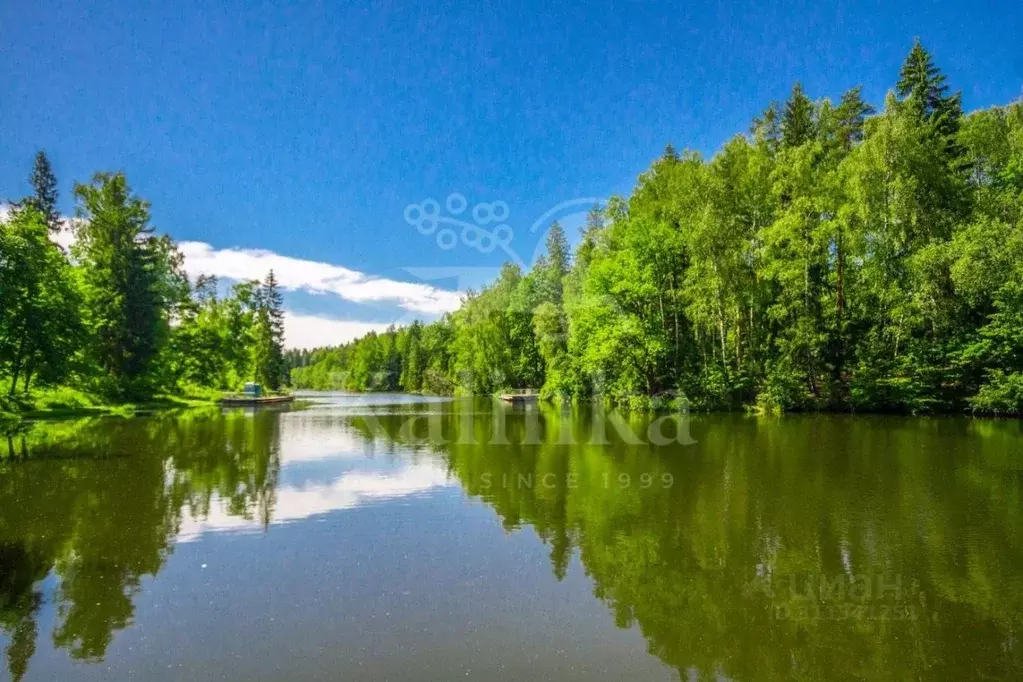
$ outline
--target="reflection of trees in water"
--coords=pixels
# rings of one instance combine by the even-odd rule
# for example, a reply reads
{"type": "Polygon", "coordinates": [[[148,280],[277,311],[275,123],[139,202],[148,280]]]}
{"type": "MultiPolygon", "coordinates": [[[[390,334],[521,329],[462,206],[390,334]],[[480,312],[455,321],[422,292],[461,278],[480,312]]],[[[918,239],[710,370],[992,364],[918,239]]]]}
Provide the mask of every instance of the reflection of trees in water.
{"type": "MultiPolygon", "coordinates": [[[[539,445],[522,445],[530,425],[520,411],[505,422],[509,445],[493,445],[493,420],[486,416],[465,422],[453,407],[444,424],[445,445],[433,445],[468,492],[489,502],[509,530],[528,523],[550,548],[553,572],[561,578],[574,551],[594,583],[594,594],[609,605],[619,626],[638,625],[652,652],[681,673],[742,679],[817,679],[843,674],[868,679],[1006,677],[1023,676],[1023,488],[1017,449],[1022,428],[1016,423],[937,419],[793,417],[779,421],[719,416],[693,425],[696,446],[659,448],[640,445],[553,445],[564,428],[580,443],[588,442],[589,419],[543,408],[539,427],[544,436],[539,445]],[[669,488],[660,484],[666,473],[674,482],[669,488]],[[863,579],[870,582],[870,595],[862,594],[863,579]]],[[[405,418],[377,415],[352,419],[366,437],[406,438],[405,418]]],[[[646,425],[641,416],[631,423],[638,434],[646,425]]]]}
{"type": "Polygon", "coordinates": [[[35,649],[36,631],[35,617],[43,598],[38,583],[52,572],[59,580],[51,598],[56,602],[58,622],[52,635],[54,645],[66,648],[75,659],[101,660],[115,632],[129,625],[134,614],[133,599],[144,575],[155,575],[165,562],[184,514],[206,515],[214,497],[228,501],[229,511],[270,522],[279,467],[277,417],[271,414],[242,415],[213,412],[130,420],[95,420],[36,425],[27,432],[9,435],[7,451],[16,455],[0,461],[0,629],[11,639],[6,651],[8,669],[15,681],[21,678],[35,649]]]}
{"type": "Polygon", "coordinates": [[[249,416],[235,415],[230,418],[204,420],[196,425],[183,425],[177,421],[168,421],[166,430],[161,437],[165,439],[174,465],[170,473],[172,497],[176,508],[195,517],[206,518],[215,499],[226,505],[228,513],[251,520],[256,518],[267,527],[272,517],[280,468],[279,449],[278,417],[270,412],[257,412],[249,416]]]}
{"type": "MultiPolygon", "coordinates": [[[[508,530],[528,524],[549,547],[553,572],[561,579],[575,553],[619,626],[638,626],[651,652],[686,675],[766,679],[848,677],[917,678],[1020,677],[1023,598],[1023,491],[1018,450],[1020,424],[941,419],[790,418],[779,421],[718,417],[694,424],[695,447],[662,447],[590,444],[590,417],[545,409],[535,418],[515,409],[503,424],[508,445],[494,445],[494,420],[486,413],[466,420],[455,405],[429,405],[390,415],[387,408],[325,422],[323,428],[349,428],[382,453],[427,433],[427,419],[408,430],[410,413],[438,413],[446,443],[421,442],[401,450],[439,453],[466,490],[491,504],[508,530]],[[823,576],[829,583],[848,574],[901,583],[903,601],[914,607],[914,619],[778,617],[807,603],[791,584],[823,576]],[[564,432],[578,445],[555,445],[564,432]],[[541,444],[524,445],[536,431],[541,444]]],[[[78,658],[102,658],[114,632],[129,624],[140,579],[159,571],[186,514],[205,515],[219,499],[235,514],[270,522],[279,470],[277,416],[259,413],[44,425],[10,440],[15,458],[0,459],[0,628],[8,638],[7,664],[13,678],[20,679],[35,648],[42,579],[55,573],[58,618],[52,640],[78,658]]],[[[637,434],[646,429],[645,417],[629,422],[637,434]]]]}
{"type": "Polygon", "coordinates": [[[36,628],[36,615],[42,603],[42,595],[35,589],[35,583],[46,575],[49,569],[44,557],[34,556],[24,544],[2,544],[0,548],[0,566],[4,567],[0,575],[0,628],[10,636],[10,643],[5,652],[8,669],[14,680],[20,680],[26,672],[28,661],[35,652],[36,628]]]}

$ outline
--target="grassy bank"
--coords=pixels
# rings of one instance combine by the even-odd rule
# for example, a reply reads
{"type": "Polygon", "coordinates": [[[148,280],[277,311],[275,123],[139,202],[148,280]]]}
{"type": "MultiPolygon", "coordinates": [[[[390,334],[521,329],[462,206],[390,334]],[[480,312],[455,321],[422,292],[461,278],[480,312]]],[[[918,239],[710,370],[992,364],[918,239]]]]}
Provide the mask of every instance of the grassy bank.
{"type": "Polygon", "coordinates": [[[220,391],[200,388],[188,388],[177,394],[158,394],[147,400],[139,402],[112,402],[101,397],[69,387],[57,387],[32,391],[28,394],[19,394],[15,396],[0,396],[0,421],[16,421],[24,419],[56,419],[105,415],[130,416],[158,410],[177,409],[211,405],[220,398],[220,391]]]}

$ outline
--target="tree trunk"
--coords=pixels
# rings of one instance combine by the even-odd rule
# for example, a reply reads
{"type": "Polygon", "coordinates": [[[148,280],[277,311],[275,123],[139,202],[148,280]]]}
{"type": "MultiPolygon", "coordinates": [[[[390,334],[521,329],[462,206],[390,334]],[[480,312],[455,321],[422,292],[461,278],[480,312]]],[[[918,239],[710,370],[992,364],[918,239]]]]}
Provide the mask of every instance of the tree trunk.
{"type": "Polygon", "coordinates": [[[723,367],[727,367],[726,346],[726,338],[723,314],[719,313],[719,328],[723,367]]]}
{"type": "Polygon", "coordinates": [[[25,332],[23,331],[19,344],[18,351],[12,364],[12,377],[11,386],[9,392],[10,397],[15,395],[15,394],[23,360],[23,354],[25,342],[25,332]]]}
{"type": "Polygon", "coordinates": [[[742,364],[742,348],[741,343],[743,334],[741,326],[742,322],[742,313],[738,305],[736,307],[736,334],[735,348],[736,358],[736,370],[741,372],[742,364]]]}
{"type": "Polygon", "coordinates": [[[836,301],[838,320],[840,330],[843,318],[845,305],[844,288],[844,278],[845,260],[843,232],[839,227],[838,239],[836,247],[837,253],[837,268],[836,301]]]}
{"type": "Polygon", "coordinates": [[[680,373],[681,365],[681,356],[679,326],[679,318],[678,309],[679,303],[675,291],[675,275],[673,272],[670,279],[671,285],[670,291],[673,311],[674,323],[675,353],[675,366],[676,374],[680,373]]]}

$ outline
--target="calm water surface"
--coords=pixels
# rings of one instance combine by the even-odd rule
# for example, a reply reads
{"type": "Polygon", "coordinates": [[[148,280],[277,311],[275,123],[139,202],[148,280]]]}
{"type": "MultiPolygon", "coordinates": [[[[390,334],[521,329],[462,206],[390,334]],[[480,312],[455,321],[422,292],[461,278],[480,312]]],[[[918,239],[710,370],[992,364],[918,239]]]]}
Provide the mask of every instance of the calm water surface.
{"type": "MultiPolygon", "coordinates": [[[[761,419],[736,416],[695,417],[672,443],[649,445],[648,418],[608,420],[553,409],[523,410],[399,396],[319,395],[307,410],[199,412],[148,418],[40,424],[0,441],[0,680],[332,680],[1023,679],[1023,427],[1019,421],[834,416],[761,419]]],[[[670,424],[657,433],[678,436],[670,424]]]]}

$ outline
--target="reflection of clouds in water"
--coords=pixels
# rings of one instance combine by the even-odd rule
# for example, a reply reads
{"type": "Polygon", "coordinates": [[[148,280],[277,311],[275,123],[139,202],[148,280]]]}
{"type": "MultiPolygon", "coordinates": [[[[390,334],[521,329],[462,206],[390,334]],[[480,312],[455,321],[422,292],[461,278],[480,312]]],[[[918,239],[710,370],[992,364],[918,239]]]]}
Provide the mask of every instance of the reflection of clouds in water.
{"type": "Polygon", "coordinates": [[[303,416],[302,418],[281,418],[280,423],[280,440],[279,453],[282,466],[293,463],[329,460],[360,459],[365,457],[366,439],[353,430],[342,427],[331,429],[322,421],[303,416]]]}
{"type": "MultiPolygon", "coordinates": [[[[396,470],[384,471],[348,471],[330,484],[296,487],[282,487],[277,490],[271,524],[278,524],[302,520],[325,513],[359,507],[374,501],[417,496],[451,484],[444,469],[431,464],[414,464],[396,470]]],[[[255,532],[262,528],[260,521],[229,514],[222,502],[212,507],[207,518],[199,519],[187,516],[182,522],[177,540],[184,542],[196,540],[206,533],[229,532],[255,532]]]]}
{"type": "MultiPolygon", "coordinates": [[[[417,396],[382,394],[308,394],[300,397],[314,400],[314,409],[278,413],[277,417],[278,429],[279,484],[275,492],[270,524],[279,524],[297,521],[336,511],[356,508],[375,501],[418,496],[451,484],[445,469],[427,461],[410,461],[396,455],[393,442],[388,444],[387,452],[398,456],[383,463],[374,459],[375,438],[352,428],[353,412],[385,416],[377,410],[383,405],[393,405],[398,412],[410,405],[444,400],[426,400],[417,396]]],[[[247,517],[229,511],[229,500],[214,500],[206,518],[184,514],[177,540],[185,542],[195,540],[206,533],[259,531],[263,527],[258,510],[249,508],[247,517]]]]}
{"type": "Polygon", "coordinates": [[[279,417],[281,464],[330,460],[344,460],[363,459],[367,452],[367,447],[373,438],[350,427],[352,417],[384,418],[389,415],[402,414],[423,419],[443,413],[443,410],[422,410],[422,403],[441,403],[448,400],[443,398],[429,399],[418,396],[392,396],[388,394],[338,395],[325,396],[318,394],[313,408],[294,412],[282,412],[279,417]],[[379,407],[393,405],[393,409],[381,412],[379,407]],[[409,410],[410,406],[416,406],[415,410],[409,410]]]}
{"type": "Polygon", "coordinates": [[[286,413],[289,417],[304,416],[310,411],[335,411],[340,414],[347,413],[347,408],[368,406],[379,407],[394,407],[452,402],[452,398],[441,396],[425,396],[395,393],[356,393],[334,392],[297,391],[293,393],[297,399],[310,402],[305,411],[286,413]]]}

